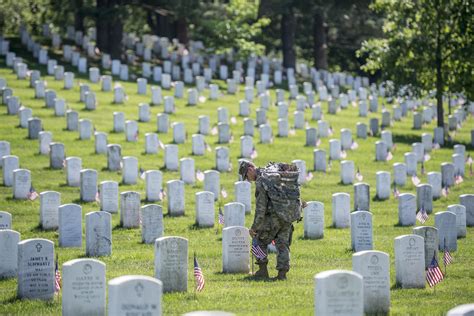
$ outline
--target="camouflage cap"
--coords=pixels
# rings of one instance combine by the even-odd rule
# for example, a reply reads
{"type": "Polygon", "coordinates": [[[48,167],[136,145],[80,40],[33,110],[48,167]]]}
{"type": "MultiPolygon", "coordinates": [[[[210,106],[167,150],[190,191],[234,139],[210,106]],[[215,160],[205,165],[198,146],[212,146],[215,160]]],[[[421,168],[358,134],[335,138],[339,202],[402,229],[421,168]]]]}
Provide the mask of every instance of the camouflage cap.
{"type": "Polygon", "coordinates": [[[239,163],[239,170],[238,172],[242,179],[242,180],[246,180],[246,176],[248,168],[252,165],[253,165],[253,163],[249,161],[245,160],[241,160],[239,163]]]}

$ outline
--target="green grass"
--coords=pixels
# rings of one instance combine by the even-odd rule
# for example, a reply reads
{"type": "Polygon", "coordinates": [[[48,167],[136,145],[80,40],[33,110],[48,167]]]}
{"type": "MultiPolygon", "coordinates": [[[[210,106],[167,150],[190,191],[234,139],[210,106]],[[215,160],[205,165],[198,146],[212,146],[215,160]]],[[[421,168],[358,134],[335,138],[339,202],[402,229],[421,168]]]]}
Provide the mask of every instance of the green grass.
{"type": "MultiPolygon", "coordinates": [[[[194,296],[191,260],[188,272],[190,285],[187,293],[167,294],[163,296],[163,312],[169,316],[195,310],[227,310],[241,315],[254,314],[277,315],[308,315],[313,313],[314,297],[314,285],[313,276],[319,272],[332,269],[351,269],[350,229],[331,229],[331,194],[345,191],[353,196],[353,185],[340,185],[339,162],[333,162],[332,170],[326,174],[314,172],[314,180],[302,187],[302,197],[308,201],[322,201],[325,205],[325,237],[320,240],[303,240],[303,223],[296,224],[291,253],[291,268],[286,282],[257,282],[242,274],[229,275],[222,274],[221,245],[221,228],[197,229],[193,227],[195,216],[194,194],[203,190],[203,183],[185,187],[186,215],[178,218],[164,217],[165,236],[181,236],[189,239],[189,256],[196,252],[206,279],[206,289],[194,296]]],[[[150,101],[151,96],[136,95],[136,84],[132,82],[121,82],[130,98],[122,105],[112,104],[113,92],[102,93],[98,84],[88,83],[97,96],[99,103],[96,111],[86,111],[79,101],[79,82],[86,82],[86,78],[76,77],[76,87],[69,91],[63,90],[63,84],[46,75],[45,69],[33,63],[31,56],[25,55],[28,59],[29,69],[40,69],[50,88],[56,90],[59,96],[66,99],[69,107],[78,111],[81,118],[90,118],[97,130],[107,132],[109,143],[121,143],[123,156],[136,156],[143,169],[160,169],[163,165],[163,150],[156,155],[144,155],[144,133],[156,131],[156,114],[162,112],[163,106],[151,106],[152,120],[147,123],[139,123],[140,138],[137,143],[126,142],[124,134],[112,133],[113,111],[124,111],[127,119],[138,119],[138,103],[150,101]]],[[[391,287],[391,310],[393,314],[415,314],[440,315],[456,305],[474,302],[474,274],[471,269],[474,262],[473,227],[467,229],[467,238],[458,239],[458,251],[453,254],[455,261],[448,269],[448,277],[435,289],[404,290],[391,287]]],[[[19,156],[21,167],[31,169],[33,185],[38,192],[53,190],[61,192],[61,202],[81,204],[84,213],[99,210],[98,204],[78,202],[80,189],[65,186],[65,171],[49,169],[49,156],[38,155],[38,140],[27,140],[27,130],[18,127],[19,121],[16,116],[6,116],[6,107],[0,106],[0,139],[11,142],[12,154],[19,156]]],[[[0,59],[0,77],[5,78],[24,105],[32,108],[34,115],[42,119],[44,130],[53,132],[53,140],[65,143],[66,155],[82,157],[83,167],[99,170],[99,180],[122,180],[119,173],[106,171],[106,156],[94,154],[94,140],[78,140],[78,132],[64,131],[67,120],[63,117],[55,117],[52,109],[44,108],[44,100],[36,100],[27,80],[18,81],[10,69],[5,67],[4,59],[0,59]]],[[[123,229],[119,227],[119,214],[113,214],[113,248],[111,256],[99,258],[107,265],[107,280],[127,274],[139,274],[153,276],[153,245],[142,245],[140,229],[123,229]]],[[[359,149],[348,152],[347,159],[354,160],[371,187],[371,197],[375,196],[375,173],[382,170],[392,172],[392,163],[404,161],[403,154],[411,150],[411,142],[420,141],[422,132],[433,132],[434,122],[417,131],[411,129],[413,118],[411,114],[391,128],[397,147],[391,162],[375,162],[375,142],[378,138],[357,139],[359,149]]],[[[39,201],[16,201],[11,199],[12,189],[0,186],[0,209],[13,214],[13,229],[19,231],[22,239],[41,237],[53,240],[61,263],[85,256],[85,245],[80,249],[58,248],[58,232],[44,231],[38,228],[39,216],[39,201]]],[[[392,197],[387,201],[371,201],[373,216],[374,249],[389,253],[391,265],[391,285],[395,284],[394,237],[412,233],[412,227],[398,227],[398,201],[392,197]]],[[[224,106],[228,107],[230,116],[238,116],[238,101],[243,98],[243,87],[237,95],[225,95],[217,101],[207,101],[194,107],[185,107],[186,99],[176,100],[177,112],[170,116],[170,122],[184,122],[188,135],[187,143],[179,145],[179,157],[191,157],[191,135],[197,131],[198,115],[205,114],[210,116],[212,125],[217,123],[217,107],[224,106]]],[[[270,161],[306,160],[307,169],[312,170],[314,148],[305,147],[305,130],[297,130],[296,135],[285,138],[275,137],[274,143],[266,145],[258,144],[258,130],[254,138],[258,152],[257,165],[263,165],[270,161]]],[[[61,310],[60,297],[51,302],[17,300],[16,295],[16,279],[0,280],[0,314],[59,314],[61,310]]],[[[231,173],[221,173],[221,184],[229,193],[223,204],[233,200],[233,183],[237,180],[236,167],[240,152],[240,137],[243,133],[243,119],[238,117],[237,124],[231,126],[235,141],[229,145],[233,169],[231,173]]],[[[324,114],[324,119],[329,121],[335,131],[333,138],[339,138],[341,128],[350,128],[355,138],[357,121],[368,123],[371,117],[381,117],[381,112],[371,113],[365,118],[358,117],[357,108],[351,107],[334,115],[324,114]]],[[[434,202],[434,211],[444,211],[448,205],[458,203],[458,195],[465,193],[474,193],[474,179],[467,176],[463,184],[452,189],[450,195],[434,202]]],[[[452,147],[452,143],[447,147],[433,152],[425,167],[426,171],[440,171],[440,162],[451,161],[452,147]]],[[[455,143],[469,144],[474,119],[470,117],[455,137],[455,143]]],[[[215,166],[215,151],[195,159],[196,169],[207,170],[215,166]]],[[[137,185],[120,185],[120,191],[135,190],[145,196],[144,182],[140,179],[137,185]]],[[[277,107],[272,107],[268,114],[274,134],[277,130],[277,107]]],[[[179,172],[164,172],[163,182],[179,178],[179,172]]],[[[165,144],[172,141],[172,131],[158,136],[165,144]]],[[[205,139],[214,149],[217,145],[217,136],[209,136],[205,139]]],[[[399,191],[415,193],[415,187],[409,183],[399,191]]],[[[270,255],[270,274],[274,276],[275,255],[270,255]]],[[[246,225],[251,226],[254,211],[246,217],[246,225]]],[[[320,148],[328,150],[328,139],[323,139],[320,148]]],[[[306,118],[313,127],[317,122],[310,121],[311,113],[306,111],[306,118]]],[[[253,119],[259,101],[251,105],[253,119]]],[[[430,216],[427,225],[434,225],[434,216],[430,216]]],[[[293,100],[289,114],[296,108],[293,100]]],[[[421,176],[422,183],[426,181],[426,176],[421,176]]],[[[222,91],[225,83],[219,82],[222,91]]],[[[273,89],[270,95],[276,100],[273,89]]],[[[328,106],[323,103],[324,113],[328,106]]],[[[161,204],[166,208],[166,200],[161,204]]]]}

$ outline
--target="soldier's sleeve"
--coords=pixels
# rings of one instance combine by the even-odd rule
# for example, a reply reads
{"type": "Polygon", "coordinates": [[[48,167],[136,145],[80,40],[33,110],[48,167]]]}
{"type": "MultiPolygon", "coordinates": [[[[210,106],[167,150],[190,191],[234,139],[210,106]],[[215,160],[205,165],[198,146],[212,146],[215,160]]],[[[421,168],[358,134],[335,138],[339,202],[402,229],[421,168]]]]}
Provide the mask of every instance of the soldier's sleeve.
{"type": "Polygon", "coordinates": [[[255,195],[256,199],[256,207],[254,220],[253,224],[251,228],[252,229],[256,231],[260,229],[264,221],[265,214],[267,209],[268,200],[268,196],[263,184],[261,181],[257,180],[256,183],[256,191],[255,195]]]}

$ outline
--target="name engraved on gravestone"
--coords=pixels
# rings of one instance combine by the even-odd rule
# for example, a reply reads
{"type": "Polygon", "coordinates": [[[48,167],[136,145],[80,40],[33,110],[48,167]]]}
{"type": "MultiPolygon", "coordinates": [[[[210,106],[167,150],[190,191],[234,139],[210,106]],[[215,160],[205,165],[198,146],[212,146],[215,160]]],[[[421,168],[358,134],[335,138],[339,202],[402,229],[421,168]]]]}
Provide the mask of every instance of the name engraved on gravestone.
{"type": "Polygon", "coordinates": [[[40,219],[41,227],[46,230],[54,229],[58,229],[58,209],[60,205],[61,195],[59,192],[51,191],[48,191],[40,193],[40,219]]]}
{"type": "Polygon", "coordinates": [[[175,236],[168,237],[162,237],[155,240],[155,277],[163,282],[163,292],[187,292],[187,286],[188,248],[188,240],[184,238],[175,236]]]}
{"type": "Polygon", "coordinates": [[[351,232],[352,248],[355,252],[373,249],[373,243],[372,220],[372,213],[365,211],[358,211],[351,213],[351,232]]]}
{"type": "Polygon", "coordinates": [[[223,229],[222,246],[223,272],[226,273],[249,273],[249,266],[250,254],[249,256],[250,245],[248,233],[248,229],[244,227],[233,226],[231,227],[227,227],[223,229]]]}
{"type": "Polygon", "coordinates": [[[316,201],[312,201],[307,203],[307,207],[305,208],[303,213],[304,215],[304,237],[311,239],[319,239],[324,237],[324,204],[320,202],[316,201]]]}
{"type": "Polygon", "coordinates": [[[28,193],[30,192],[31,184],[31,175],[29,170],[25,169],[15,169],[13,172],[13,198],[16,199],[24,199],[24,200],[28,198],[28,193]]]}
{"type": "Polygon", "coordinates": [[[52,241],[39,238],[23,240],[18,243],[18,289],[17,294],[19,298],[48,300],[53,299],[54,295],[54,245],[52,241]]]}
{"type": "Polygon", "coordinates": [[[425,253],[423,237],[416,235],[404,235],[395,238],[395,257],[396,279],[396,283],[403,288],[425,288],[425,253]]]}
{"type": "Polygon", "coordinates": [[[101,316],[105,315],[106,287],[106,279],[105,275],[106,269],[106,265],[101,261],[93,259],[75,259],[64,263],[62,267],[62,315],[66,316],[79,315],[84,316],[88,315],[101,316]]]}
{"type": "Polygon", "coordinates": [[[11,229],[12,225],[12,217],[10,213],[2,211],[0,211],[0,230],[7,229],[11,229]]]}
{"type": "Polygon", "coordinates": [[[434,227],[428,226],[421,226],[413,228],[413,234],[418,235],[424,238],[425,260],[425,268],[429,267],[434,255],[437,261],[438,259],[438,248],[439,244],[438,229],[434,227]]]}

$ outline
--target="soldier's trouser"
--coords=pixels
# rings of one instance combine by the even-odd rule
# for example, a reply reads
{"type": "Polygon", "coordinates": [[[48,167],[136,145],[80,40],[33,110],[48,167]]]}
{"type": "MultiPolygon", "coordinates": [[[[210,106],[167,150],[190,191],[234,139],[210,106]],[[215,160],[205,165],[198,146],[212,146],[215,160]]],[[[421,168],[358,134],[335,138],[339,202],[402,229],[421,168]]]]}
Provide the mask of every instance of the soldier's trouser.
{"type": "MultiPolygon", "coordinates": [[[[263,226],[261,230],[257,231],[257,241],[262,250],[267,254],[267,246],[274,240],[278,252],[277,255],[277,264],[276,269],[281,270],[288,271],[290,267],[290,255],[289,251],[290,241],[290,236],[292,232],[292,224],[281,221],[275,214],[266,218],[263,226]]],[[[263,259],[257,259],[257,263],[264,263],[268,262],[268,256],[263,259]]]]}

